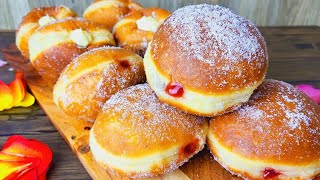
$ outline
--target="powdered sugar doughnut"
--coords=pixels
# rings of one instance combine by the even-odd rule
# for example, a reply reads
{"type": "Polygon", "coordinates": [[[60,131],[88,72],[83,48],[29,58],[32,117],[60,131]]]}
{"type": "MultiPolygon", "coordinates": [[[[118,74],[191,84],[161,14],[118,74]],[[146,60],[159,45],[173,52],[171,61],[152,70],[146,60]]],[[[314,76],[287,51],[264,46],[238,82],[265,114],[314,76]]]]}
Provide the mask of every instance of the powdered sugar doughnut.
{"type": "Polygon", "coordinates": [[[47,7],[35,8],[22,18],[22,20],[17,30],[16,35],[16,44],[18,49],[19,49],[23,56],[29,58],[29,53],[28,42],[30,37],[34,32],[36,29],[48,23],[50,23],[57,20],[62,19],[69,17],[74,17],[77,15],[74,11],[67,7],[63,6],[56,7],[52,6],[54,7],[47,7]]]}
{"type": "Polygon", "coordinates": [[[114,27],[113,32],[119,46],[128,49],[137,53],[143,56],[147,48],[149,42],[152,40],[153,36],[157,29],[170,14],[170,12],[166,10],[158,8],[147,8],[141,10],[130,13],[124,18],[117,23],[114,27]]]}
{"type": "Polygon", "coordinates": [[[133,0],[96,0],[84,11],[83,16],[84,18],[89,20],[95,22],[106,25],[111,32],[112,30],[114,25],[127,14],[134,11],[143,9],[143,7],[138,3],[133,0]]]}
{"type": "Polygon", "coordinates": [[[160,26],[147,50],[144,60],[145,69],[149,85],[156,93],[160,100],[187,112],[198,115],[209,116],[219,115],[232,110],[248,100],[254,89],[261,83],[265,76],[268,62],[268,56],[265,42],[262,36],[253,23],[233,13],[228,9],[218,6],[203,4],[201,5],[187,6],[176,11],[160,26]]]}
{"type": "Polygon", "coordinates": [[[83,54],[74,59],[64,70],[54,87],[53,94],[53,98],[56,105],[68,115],[79,117],[90,121],[94,121],[96,117],[101,110],[105,102],[114,94],[120,90],[136,84],[145,82],[145,76],[142,58],[133,52],[119,48],[111,47],[103,47],[94,49],[83,54]]]}
{"type": "Polygon", "coordinates": [[[208,145],[212,153],[217,161],[233,173],[248,179],[261,179],[265,178],[286,179],[311,179],[320,173],[320,130],[319,126],[320,122],[320,106],[316,104],[307,96],[291,85],[280,81],[272,80],[265,80],[258,88],[246,104],[234,112],[213,118],[210,122],[208,137],[208,145]]]}
{"type": "Polygon", "coordinates": [[[119,173],[133,178],[154,176],[160,174],[176,169],[204,147],[207,128],[207,119],[187,114],[172,107],[160,102],[154,93],[147,84],[140,84],[120,91],[111,97],[106,103],[102,111],[98,116],[91,130],[89,145],[94,157],[97,162],[110,172],[119,173]]]}
{"type": "Polygon", "coordinates": [[[112,34],[105,26],[80,18],[65,18],[67,19],[60,20],[47,24],[36,30],[30,38],[29,42],[30,58],[32,64],[45,81],[52,87],[56,82],[61,72],[74,58],[91,49],[108,45],[116,45],[112,34]]]}

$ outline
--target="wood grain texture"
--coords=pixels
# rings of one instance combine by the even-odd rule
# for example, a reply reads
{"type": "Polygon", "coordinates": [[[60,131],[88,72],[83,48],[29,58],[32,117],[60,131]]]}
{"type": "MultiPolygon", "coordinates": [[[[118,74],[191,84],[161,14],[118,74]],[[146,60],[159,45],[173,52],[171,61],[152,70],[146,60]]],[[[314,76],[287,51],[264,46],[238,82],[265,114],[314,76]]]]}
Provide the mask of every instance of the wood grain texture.
{"type": "MultiPolygon", "coordinates": [[[[243,0],[136,0],[145,6],[150,7],[154,6],[159,7],[173,11],[181,7],[192,4],[208,3],[209,4],[218,4],[230,8],[238,14],[251,20],[260,26],[281,26],[304,25],[320,25],[320,0],[243,0]]],[[[65,5],[77,11],[78,15],[81,16],[84,10],[91,2],[91,0],[13,0],[0,0],[0,29],[16,29],[22,17],[28,12],[35,7],[65,5]]]]}
{"type": "MultiPolygon", "coordinates": [[[[319,69],[320,55],[320,27],[281,27],[277,28],[259,28],[267,42],[270,60],[267,77],[286,81],[293,84],[302,83],[308,83],[320,88],[320,73],[319,69]]],[[[21,134],[27,137],[38,139],[48,144],[52,149],[54,153],[53,164],[48,174],[48,179],[90,179],[90,177],[79,161],[54,127],[53,127],[45,113],[40,109],[38,104],[27,108],[16,108],[9,110],[0,112],[0,146],[5,141],[8,136],[15,134],[21,134]]],[[[179,169],[191,179],[239,179],[223,169],[212,157],[206,148],[179,169]]],[[[2,32],[0,35],[0,58],[7,60],[18,69],[31,73],[33,68],[28,66],[28,61],[22,58],[14,45],[14,32],[2,32]]],[[[42,84],[40,79],[33,79],[38,76],[33,72],[28,77],[34,81],[28,83],[32,86],[36,86],[34,92],[46,97],[40,98],[50,100],[50,94],[44,89],[48,88],[44,86],[38,86],[37,83],[42,84]]],[[[72,140],[71,144],[78,149],[81,145],[85,145],[86,141],[81,140],[87,136],[88,131],[82,128],[88,124],[83,123],[75,135],[77,140],[72,140]]],[[[13,73],[8,70],[9,66],[0,67],[0,79],[10,82],[13,78],[13,73]]],[[[59,116],[65,120],[64,126],[68,127],[74,120],[70,119],[66,116],[61,117],[57,112],[50,116],[59,116]]],[[[73,134],[66,134],[65,138],[70,139],[73,134]]],[[[86,152],[83,157],[90,156],[86,152]]],[[[48,105],[54,108],[52,102],[48,105]]],[[[58,111],[57,108],[54,112],[58,111]]]]}

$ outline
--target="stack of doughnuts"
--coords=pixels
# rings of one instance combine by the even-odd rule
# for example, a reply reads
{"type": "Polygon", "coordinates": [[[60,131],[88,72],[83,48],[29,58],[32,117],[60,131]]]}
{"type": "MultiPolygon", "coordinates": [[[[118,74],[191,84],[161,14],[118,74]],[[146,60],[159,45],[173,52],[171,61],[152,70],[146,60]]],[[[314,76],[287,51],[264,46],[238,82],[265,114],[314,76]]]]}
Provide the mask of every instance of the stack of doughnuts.
{"type": "Polygon", "coordinates": [[[211,117],[208,133],[208,145],[214,157],[224,168],[237,175],[246,179],[262,179],[266,178],[287,179],[310,179],[320,174],[320,133],[319,129],[320,119],[320,107],[304,94],[290,85],[283,82],[272,80],[264,80],[268,64],[268,56],[266,44],[261,34],[253,23],[235,14],[228,9],[219,6],[205,5],[196,5],[182,8],[174,12],[158,29],[144,56],[144,64],[148,83],[160,100],[190,114],[211,117]]]}
{"type": "Polygon", "coordinates": [[[95,123],[90,132],[89,143],[92,154],[97,163],[109,172],[135,178],[156,176],[177,169],[205,147],[206,143],[216,161],[233,174],[246,179],[312,179],[320,173],[320,129],[320,106],[316,104],[308,97],[291,85],[278,80],[265,80],[268,64],[268,54],[266,44],[262,35],[253,23],[223,7],[205,4],[188,6],[179,9],[171,14],[165,10],[157,8],[145,8],[131,0],[96,0],[84,11],[83,18],[74,18],[73,11],[64,7],[35,9],[26,16],[17,32],[17,44],[23,55],[30,58],[32,64],[45,81],[53,88],[53,100],[62,113],[95,123]],[[46,9],[53,9],[61,14],[57,15],[46,9]]]}

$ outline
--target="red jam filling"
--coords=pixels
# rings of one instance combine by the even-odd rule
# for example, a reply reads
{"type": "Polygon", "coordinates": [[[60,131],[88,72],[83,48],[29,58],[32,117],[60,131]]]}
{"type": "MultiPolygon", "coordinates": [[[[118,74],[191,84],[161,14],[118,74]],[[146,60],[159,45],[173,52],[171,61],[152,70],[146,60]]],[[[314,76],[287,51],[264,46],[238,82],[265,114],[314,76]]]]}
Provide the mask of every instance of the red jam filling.
{"type": "Polygon", "coordinates": [[[165,89],[168,94],[174,97],[179,98],[177,97],[182,97],[184,93],[184,90],[181,84],[176,82],[173,82],[169,83],[166,87],[166,89],[165,89]]]}
{"type": "Polygon", "coordinates": [[[120,66],[124,68],[125,69],[129,68],[130,66],[130,64],[128,60],[119,60],[119,62],[120,66]]]}
{"type": "Polygon", "coordinates": [[[182,147],[179,152],[180,158],[183,159],[192,155],[193,155],[198,148],[198,141],[200,140],[196,139],[194,141],[190,143],[185,146],[182,147]]]}
{"type": "Polygon", "coordinates": [[[271,179],[276,177],[280,175],[282,173],[278,172],[272,168],[264,168],[266,169],[262,172],[264,173],[264,178],[267,179],[271,179]]]}

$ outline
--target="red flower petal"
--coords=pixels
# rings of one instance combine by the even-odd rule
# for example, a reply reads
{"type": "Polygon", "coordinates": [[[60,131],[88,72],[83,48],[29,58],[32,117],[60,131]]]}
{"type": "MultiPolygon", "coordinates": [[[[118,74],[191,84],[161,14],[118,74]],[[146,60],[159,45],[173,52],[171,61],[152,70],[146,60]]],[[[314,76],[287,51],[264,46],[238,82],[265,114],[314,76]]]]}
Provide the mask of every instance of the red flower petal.
{"type": "Polygon", "coordinates": [[[8,138],[8,140],[4,143],[2,152],[7,154],[18,155],[22,155],[30,157],[36,157],[40,158],[40,165],[36,167],[37,171],[37,175],[40,176],[44,174],[45,175],[47,171],[52,160],[52,152],[49,147],[45,144],[39,141],[32,139],[27,139],[21,136],[12,136],[8,138]]]}
{"type": "Polygon", "coordinates": [[[17,178],[16,180],[38,180],[39,178],[38,179],[36,168],[34,168],[30,170],[25,173],[17,178]]]}
{"type": "Polygon", "coordinates": [[[295,86],[307,95],[314,101],[318,104],[320,104],[320,89],[317,89],[312,86],[313,85],[306,84],[298,84],[300,85],[295,86]]]}

